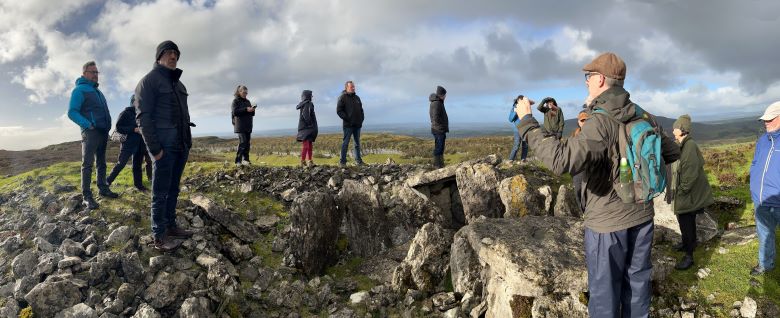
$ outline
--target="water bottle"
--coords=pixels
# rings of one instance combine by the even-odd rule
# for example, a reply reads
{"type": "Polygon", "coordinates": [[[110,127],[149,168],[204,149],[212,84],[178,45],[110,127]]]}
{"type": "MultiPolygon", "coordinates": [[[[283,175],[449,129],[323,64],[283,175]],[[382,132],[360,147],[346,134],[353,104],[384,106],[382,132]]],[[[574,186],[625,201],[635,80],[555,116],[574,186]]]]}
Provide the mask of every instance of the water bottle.
{"type": "Polygon", "coordinates": [[[622,158],[620,159],[619,172],[619,178],[620,183],[625,184],[630,183],[631,181],[631,171],[626,158],[622,158]]]}

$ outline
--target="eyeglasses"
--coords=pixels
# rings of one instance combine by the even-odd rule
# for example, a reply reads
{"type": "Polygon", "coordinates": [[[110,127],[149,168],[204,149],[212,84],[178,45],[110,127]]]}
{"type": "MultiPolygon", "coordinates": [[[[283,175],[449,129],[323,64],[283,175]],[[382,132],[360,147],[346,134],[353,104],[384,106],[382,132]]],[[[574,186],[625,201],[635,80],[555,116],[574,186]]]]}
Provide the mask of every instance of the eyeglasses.
{"type": "Polygon", "coordinates": [[[579,120],[580,123],[582,123],[586,121],[586,119],[583,119],[579,120]]]}
{"type": "Polygon", "coordinates": [[[596,72],[589,72],[589,73],[584,74],[586,82],[588,79],[589,81],[589,79],[592,75],[596,75],[596,74],[600,75],[600,73],[596,72]]]}
{"type": "Polygon", "coordinates": [[[97,71],[85,71],[85,73],[91,73],[97,75],[101,72],[97,71]]]}

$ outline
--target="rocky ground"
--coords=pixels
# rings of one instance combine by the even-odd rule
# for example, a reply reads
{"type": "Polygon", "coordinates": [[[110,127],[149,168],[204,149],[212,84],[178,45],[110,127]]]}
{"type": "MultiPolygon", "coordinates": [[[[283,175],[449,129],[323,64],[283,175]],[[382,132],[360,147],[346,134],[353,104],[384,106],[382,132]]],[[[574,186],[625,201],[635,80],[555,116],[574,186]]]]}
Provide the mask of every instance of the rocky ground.
{"type": "MultiPolygon", "coordinates": [[[[82,209],[76,187],[61,180],[46,180],[45,176],[25,180],[12,192],[0,194],[0,317],[114,317],[578,317],[587,317],[587,277],[582,249],[582,220],[571,187],[533,163],[508,163],[492,156],[434,170],[427,166],[386,164],[344,168],[321,166],[305,169],[289,167],[245,167],[202,172],[185,179],[178,209],[178,223],[196,234],[173,253],[161,254],[150,248],[148,209],[104,206],[94,211],[82,209]]],[[[664,282],[675,260],[655,252],[653,281],[659,291],[651,313],[660,317],[706,317],[711,314],[706,302],[664,297],[664,282]]],[[[677,225],[667,208],[659,201],[656,239],[661,246],[678,239],[677,225]]],[[[776,308],[748,298],[732,307],[731,315],[746,317],[774,317],[776,308]]],[[[705,214],[699,221],[701,242],[720,234],[716,223],[705,214]]],[[[750,239],[750,233],[728,232],[736,244],[750,239]]]]}

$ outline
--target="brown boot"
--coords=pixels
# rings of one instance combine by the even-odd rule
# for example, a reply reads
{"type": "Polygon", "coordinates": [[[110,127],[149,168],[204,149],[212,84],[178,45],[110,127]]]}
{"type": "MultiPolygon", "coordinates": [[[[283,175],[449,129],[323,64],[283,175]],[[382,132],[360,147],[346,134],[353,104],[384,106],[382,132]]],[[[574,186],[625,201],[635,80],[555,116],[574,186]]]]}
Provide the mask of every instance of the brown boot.
{"type": "Polygon", "coordinates": [[[158,251],[161,252],[168,252],[173,250],[177,248],[178,246],[174,241],[169,238],[164,236],[160,239],[155,238],[153,244],[153,248],[158,251]]]}

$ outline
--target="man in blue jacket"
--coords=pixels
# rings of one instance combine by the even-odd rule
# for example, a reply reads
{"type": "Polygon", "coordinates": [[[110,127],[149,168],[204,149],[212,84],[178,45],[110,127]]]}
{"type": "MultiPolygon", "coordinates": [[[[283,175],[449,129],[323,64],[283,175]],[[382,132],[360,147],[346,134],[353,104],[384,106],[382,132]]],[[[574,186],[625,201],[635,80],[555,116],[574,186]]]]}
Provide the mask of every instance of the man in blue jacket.
{"type": "Polygon", "coordinates": [[[80,127],[82,139],[82,152],[81,183],[83,198],[83,205],[89,209],[95,209],[99,207],[98,203],[94,200],[91,189],[91,178],[93,165],[97,160],[97,185],[101,196],[109,198],[118,198],[117,194],[111,191],[106,181],[106,164],[105,157],[108,135],[111,125],[111,118],[105,97],[98,88],[99,73],[95,61],[89,61],[83,65],[83,75],[76,80],[76,86],[73,90],[71,95],[68,112],[68,117],[80,127]]]}
{"type": "Polygon", "coordinates": [[[515,109],[518,100],[522,98],[522,95],[519,95],[514,101],[510,109],[508,120],[512,125],[514,132],[513,148],[512,149],[508,159],[512,161],[516,160],[518,150],[521,150],[521,160],[525,160],[527,156],[528,148],[528,144],[524,141],[522,139],[516,126],[519,124],[520,119],[515,111],[515,109]]]}
{"type": "Polygon", "coordinates": [[[751,275],[760,275],[774,268],[775,264],[775,232],[780,221],[780,139],[780,101],[770,105],[759,119],[764,122],[767,132],[757,140],[754,156],[750,170],[750,189],[755,208],[755,217],[756,229],[759,240],[758,263],[751,271],[751,275]]]}

